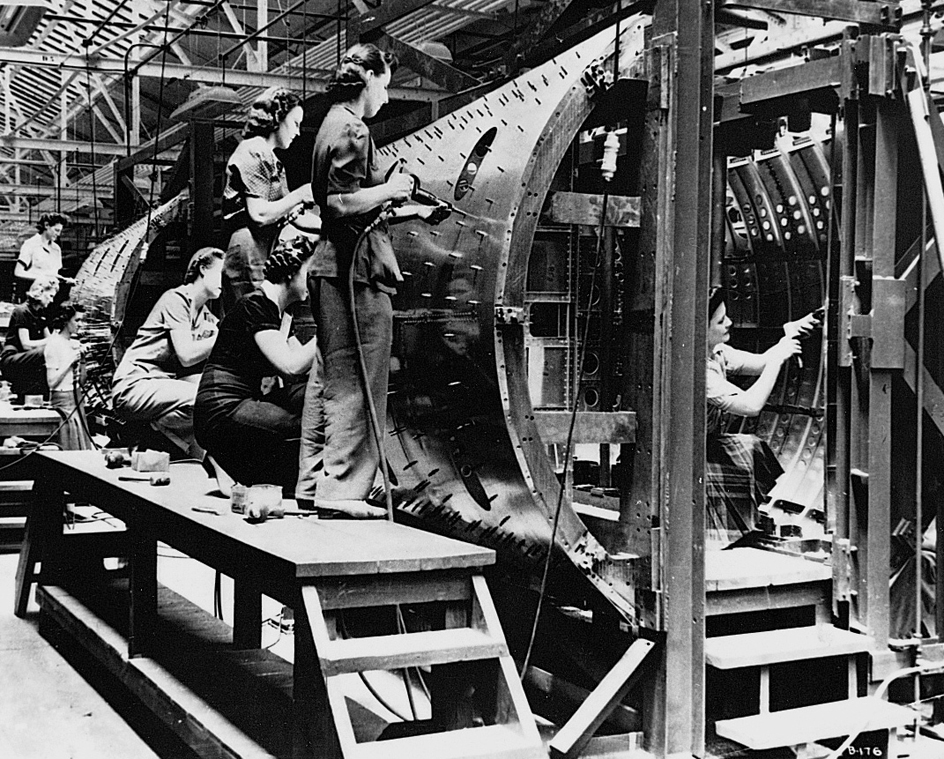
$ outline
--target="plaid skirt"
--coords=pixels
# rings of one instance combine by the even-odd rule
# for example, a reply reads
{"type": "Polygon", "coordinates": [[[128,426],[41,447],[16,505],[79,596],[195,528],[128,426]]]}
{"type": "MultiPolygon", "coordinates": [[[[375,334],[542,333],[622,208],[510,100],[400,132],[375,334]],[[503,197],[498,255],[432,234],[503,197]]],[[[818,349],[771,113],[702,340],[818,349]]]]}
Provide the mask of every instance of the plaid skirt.
{"type": "Polygon", "coordinates": [[[753,529],[757,520],[759,505],[764,502],[783,470],[777,458],[766,442],[752,434],[719,434],[708,436],[705,466],[707,539],[717,541],[732,541],[753,529]]]}

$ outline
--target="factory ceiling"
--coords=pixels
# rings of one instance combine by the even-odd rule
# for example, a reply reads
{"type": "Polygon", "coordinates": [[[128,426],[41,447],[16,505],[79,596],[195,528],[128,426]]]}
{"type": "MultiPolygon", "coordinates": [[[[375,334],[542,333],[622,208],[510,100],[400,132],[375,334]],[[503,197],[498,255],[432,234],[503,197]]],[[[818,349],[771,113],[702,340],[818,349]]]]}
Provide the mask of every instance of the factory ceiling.
{"type": "MultiPolygon", "coordinates": [[[[393,83],[388,117],[403,120],[400,129],[436,114],[439,103],[454,94],[493,84],[572,45],[620,15],[653,7],[655,0],[369,0],[31,0],[11,6],[0,0],[0,220],[22,218],[27,207],[73,209],[89,202],[106,202],[112,182],[111,162],[138,149],[188,117],[215,118],[220,128],[233,127],[261,87],[283,83],[306,95],[315,95],[353,35],[371,39],[399,53],[403,64],[393,83]]],[[[750,66],[786,48],[800,54],[808,45],[835,43],[846,24],[779,12],[773,0],[733,1],[718,4],[716,58],[719,73],[750,74],[750,66]]],[[[920,23],[920,0],[902,2],[906,25],[920,23]]],[[[398,126],[387,127],[385,132],[395,136],[398,126]]]]}

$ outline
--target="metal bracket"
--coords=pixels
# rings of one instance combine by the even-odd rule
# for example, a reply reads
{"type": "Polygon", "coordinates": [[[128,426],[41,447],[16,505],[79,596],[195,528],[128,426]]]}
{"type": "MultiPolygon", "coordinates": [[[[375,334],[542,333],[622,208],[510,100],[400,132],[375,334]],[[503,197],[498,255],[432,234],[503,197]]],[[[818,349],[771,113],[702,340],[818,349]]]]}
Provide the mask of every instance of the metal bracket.
{"type": "Polygon", "coordinates": [[[496,305],[494,311],[495,321],[496,325],[524,325],[526,321],[526,312],[524,307],[514,306],[506,306],[496,305]]]}
{"type": "MultiPolygon", "coordinates": [[[[850,540],[845,538],[834,540],[832,550],[833,582],[833,603],[850,601],[853,594],[852,587],[853,570],[852,563],[852,554],[853,550],[850,540]]],[[[838,610],[834,607],[833,611],[838,614],[838,610]]]]}
{"type": "MultiPolygon", "coordinates": [[[[850,341],[853,336],[853,328],[852,324],[855,313],[856,302],[855,293],[856,279],[852,276],[841,276],[840,281],[838,327],[839,340],[838,351],[838,365],[844,367],[850,367],[853,363],[854,355],[850,341]]],[[[861,330],[861,324],[857,325],[861,330]]]]}
{"type": "Polygon", "coordinates": [[[612,82],[610,73],[604,67],[599,60],[591,63],[581,76],[581,82],[586,89],[588,96],[593,98],[601,94],[607,90],[612,82]]]}

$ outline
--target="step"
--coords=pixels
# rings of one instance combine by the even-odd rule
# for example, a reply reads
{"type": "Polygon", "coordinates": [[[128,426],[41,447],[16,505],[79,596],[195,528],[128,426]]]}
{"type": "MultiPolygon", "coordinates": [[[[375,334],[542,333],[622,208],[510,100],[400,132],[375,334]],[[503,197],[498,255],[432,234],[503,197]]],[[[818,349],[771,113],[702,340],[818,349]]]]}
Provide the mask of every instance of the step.
{"type": "Polygon", "coordinates": [[[509,654],[506,644],[478,630],[466,628],[447,629],[395,635],[362,637],[332,640],[325,650],[319,650],[323,670],[327,676],[373,670],[388,670],[494,658],[509,654]]]}
{"type": "Polygon", "coordinates": [[[869,637],[826,625],[813,626],[715,637],[705,640],[705,655],[706,663],[718,669],[735,669],[753,666],[761,666],[784,662],[839,656],[847,656],[868,652],[870,643],[869,637]]]}
{"type": "Polygon", "coordinates": [[[401,757],[414,757],[418,759],[539,759],[546,759],[547,755],[541,742],[531,743],[512,728],[504,725],[495,725],[357,744],[354,750],[345,752],[345,759],[397,759],[401,757]]]}
{"type": "Polygon", "coordinates": [[[840,738],[856,733],[897,728],[914,721],[915,714],[912,710],[875,698],[859,698],[719,721],[714,724],[718,735],[737,742],[751,749],[762,750],[800,745],[830,738],[840,738]]]}

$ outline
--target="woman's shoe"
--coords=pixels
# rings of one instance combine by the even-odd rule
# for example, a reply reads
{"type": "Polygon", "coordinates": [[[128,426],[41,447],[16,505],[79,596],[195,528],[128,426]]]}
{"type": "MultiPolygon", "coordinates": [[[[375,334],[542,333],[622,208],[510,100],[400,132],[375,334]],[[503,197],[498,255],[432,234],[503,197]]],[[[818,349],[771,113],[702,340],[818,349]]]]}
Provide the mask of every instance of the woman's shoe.
{"type": "Polygon", "coordinates": [[[235,480],[227,474],[220,465],[208,454],[207,454],[203,462],[204,467],[210,475],[216,479],[218,489],[223,496],[227,498],[231,496],[232,490],[235,480]]]}
{"type": "Polygon", "coordinates": [[[363,500],[346,499],[340,500],[329,500],[316,497],[313,502],[316,509],[333,512],[359,519],[382,519],[386,517],[386,510],[380,507],[372,505],[363,500]]]}

